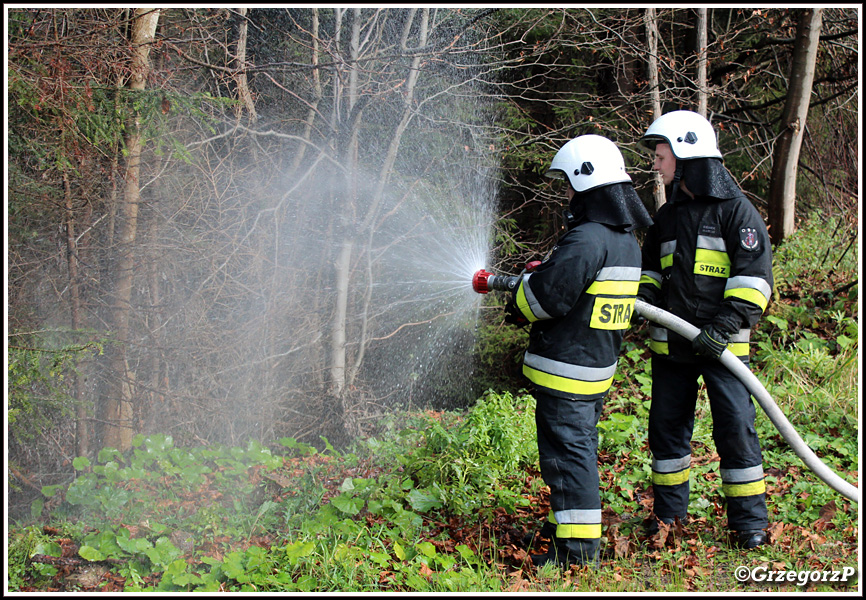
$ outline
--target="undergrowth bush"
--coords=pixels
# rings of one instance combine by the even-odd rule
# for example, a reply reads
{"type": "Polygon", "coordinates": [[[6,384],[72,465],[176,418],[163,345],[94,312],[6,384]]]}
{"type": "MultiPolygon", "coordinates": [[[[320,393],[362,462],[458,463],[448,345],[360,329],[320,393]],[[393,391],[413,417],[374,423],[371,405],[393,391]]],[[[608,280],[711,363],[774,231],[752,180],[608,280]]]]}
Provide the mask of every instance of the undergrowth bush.
{"type": "Polygon", "coordinates": [[[419,429],[423,442],[418,451],[406,457],[405,468],[417,481],[418,485],[435,491],[445,508],[458,514],[466,514],[485,507],[502,506],[510,509],[523,500],[519,493],[523,486],[523,479],[515,476],[538,460],[534,417],[535,399],[529,394],[514,396],[510,392],[497,393],[489,389],[464,416],[451,414],[435,419],[427,419],[419,429]]]}
{"type": "Polygon", "coordinates": [[[802,222],[799,229],[773,250],[774,274],[775,285],[777,289],[797,287],[807,284],[807,288],[819,293],[823,291],[823,286],[829,286],[828,276],[834,273],[843,275],[848,274],[855,276],[858,270],[858,255],[856,245],[852,245],[852,236],[856,236],[856,224],[850,223],[838,216],[829,216],[816,212],[802,222]]]}
{"type": "Polygon", "coordinates": [[[475,351],[478,368],[473,375],[476,385],[482,389],[511,389],[518,385],[523,385],[522,365],[524,353],[528,344],[528,328],[506,324],[501,321],[504,314],[499,305],[486,305],[489,309],[483,318],[485,322],[478,327],[478,331],[475,351]]]}
{"type": "MultiPolygon", "coordinates": [[[[856,431],[859,420],[859,339],[858,304],[859,296],[857,250],[850,245],[851,228],[838,219],[815,215],[773,252],[777,294],[758,326],[754,337],[755,349],[752,368],[774,400],[812,450],[836,471],[856,472],[859,464],[859,446],[856,431]],[[840,285],[835,295],[829,288],[841,282],[854,283],[840,285]]],[[[773,461],[784,461],[791,456],[769,419],[759,410],[757,426],[773,461]],[[777,446],[786,452],[773,454],[777,446]]]]}
{"type": "MultiPolygon", "coordinates": [[[[112,448],[102,448],[94,465],[85,457],[77,457],[72,463],[79,475],[68,485],[43,486],[42,494],[47,500],[62,492],[64,503],[58,508],[68,517],[92,519],[97,522],[138,519],[147,514],[152,519],[178,526],[183,525],[185,514],[177,512],[172,502],[183,499],[202,500],[197,494],[200,489],[216,483],[227,483],[232,492],[213,499],[208,504],[233,507],[241,506],[254,495],[255,486],[245,481],[250,464],[275,465],[281,460],[259,443],[251,440],[246,449],[215,446],[204,448],[178,448],[170,435],[138,435],[133,440],[133,449],[126,455],[112,448]],[[158,508],[163,505],[173,507],[162,514],[158,508]]],[[[41,515],[45,500],[39,499],[33,502],[31,512],[34,517],[41,515]]]]}

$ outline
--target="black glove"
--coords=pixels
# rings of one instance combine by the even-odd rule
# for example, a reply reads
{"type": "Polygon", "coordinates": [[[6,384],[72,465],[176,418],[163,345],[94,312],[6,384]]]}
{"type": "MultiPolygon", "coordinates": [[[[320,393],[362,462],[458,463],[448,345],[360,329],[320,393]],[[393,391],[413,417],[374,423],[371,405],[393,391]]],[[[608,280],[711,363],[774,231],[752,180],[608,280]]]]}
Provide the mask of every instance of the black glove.
{"type": "MultiPolygon", "coordinates": [[[[630,320],[630,325],[633,327],[643,324],[646,320],[638,311],[636,307],[633,308],[630,320]]],[[[646,303],[652,305],[648,298],[642,297],[639,294],[636,299],[641,300],[646,303]]]]}
{"type": "Polygon", "coordinates": [[[505,312],[506,312],[504,320],[507,323],[520,326],[523,326],[529,323],[528,319],[521,313],[514,302],[508,302],[505,307],[505,312]]]}
{"type": "Polygon", "coordinates": [[[717,359],[721,356],[730,340],[730,335],[718,330],[712,325],[705,325],[702,329],[698,336],[692,341],[692,348],[697,354],[717,359]]]}

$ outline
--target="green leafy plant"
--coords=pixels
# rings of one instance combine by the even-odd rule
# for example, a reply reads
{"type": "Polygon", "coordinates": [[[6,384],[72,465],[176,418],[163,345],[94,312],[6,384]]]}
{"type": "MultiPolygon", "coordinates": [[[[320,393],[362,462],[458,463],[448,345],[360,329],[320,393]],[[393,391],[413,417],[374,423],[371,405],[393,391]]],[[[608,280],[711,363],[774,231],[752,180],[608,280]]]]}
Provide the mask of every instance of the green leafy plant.
{"type": "Polygon", "coordinates": [[[437,496],[444,506],[453,511],[464,514],[488,506],[503,506],[512,510],[521,501],[514,488],[521,483],[513,479],[513,473],[537,461],[537,446],[535,442],[534,398],[526,394],[516,397],[507,392],[497,394],[491,390],[483,395],[465,417],[452,420],[427,419],[418,426],[423,438],[423,447],[406,459],[406,470],[412,474],[418,486],[437,496]]]}

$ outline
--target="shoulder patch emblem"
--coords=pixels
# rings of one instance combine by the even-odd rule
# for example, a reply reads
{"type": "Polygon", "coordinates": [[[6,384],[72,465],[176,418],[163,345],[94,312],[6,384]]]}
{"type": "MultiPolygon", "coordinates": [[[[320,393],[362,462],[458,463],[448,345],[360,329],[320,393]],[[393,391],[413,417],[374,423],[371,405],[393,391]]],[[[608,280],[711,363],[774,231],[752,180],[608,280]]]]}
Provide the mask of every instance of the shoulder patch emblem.
{"type": "Polygon", "coordinates": [[[753,251],[759,248],[759,241],[756,229],[752,228],[742,228],[740,231],[740,243],[743,248],[748,251],[753,251]]]}

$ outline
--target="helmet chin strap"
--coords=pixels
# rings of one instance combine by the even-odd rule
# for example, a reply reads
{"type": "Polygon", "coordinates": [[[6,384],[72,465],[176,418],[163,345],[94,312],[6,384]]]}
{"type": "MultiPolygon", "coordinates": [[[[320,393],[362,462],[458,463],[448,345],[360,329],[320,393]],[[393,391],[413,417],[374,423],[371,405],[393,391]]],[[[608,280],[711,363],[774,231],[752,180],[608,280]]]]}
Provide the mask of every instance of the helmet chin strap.
{"type": "Polygon", "coordinates": [[[679,192],[680,184],[683,174],[683,161],[677,158],[674,176],[672,183],[672,188],[671,197],[668,202],[674,203],[676,201],[678,192],[679,192]]]}

